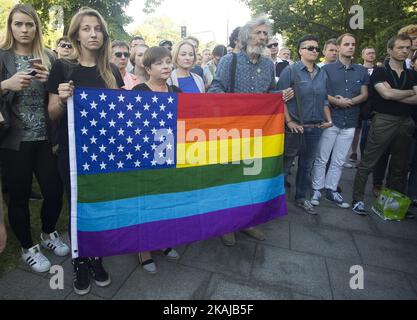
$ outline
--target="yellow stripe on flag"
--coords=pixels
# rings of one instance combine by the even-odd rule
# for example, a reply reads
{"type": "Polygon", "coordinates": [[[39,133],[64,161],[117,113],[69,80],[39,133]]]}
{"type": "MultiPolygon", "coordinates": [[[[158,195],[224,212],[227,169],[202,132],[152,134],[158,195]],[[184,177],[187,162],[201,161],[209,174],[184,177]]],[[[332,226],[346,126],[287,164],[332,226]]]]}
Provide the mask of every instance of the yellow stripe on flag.
{"type": "Polygon", "coordinates": [[[270,157],[278,156],[283,154],[284,146],[284,133],[270,136],[263,136],[248,138],[220,140],[204,141],[199,142],[177,143],[177,168],[182,168],[232,162],[237,161],[270,157]]]}

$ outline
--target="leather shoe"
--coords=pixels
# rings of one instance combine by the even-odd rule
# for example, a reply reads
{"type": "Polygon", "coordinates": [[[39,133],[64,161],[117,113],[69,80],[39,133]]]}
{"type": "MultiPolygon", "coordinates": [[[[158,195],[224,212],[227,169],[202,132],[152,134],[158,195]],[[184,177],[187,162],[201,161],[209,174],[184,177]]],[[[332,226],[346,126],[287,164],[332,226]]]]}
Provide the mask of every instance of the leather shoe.
{"type": "Polygon", "coordinates": [[[221,236],[221,239],[224,245],[230,247],[235,245],[236,243],[235,235],[232,231],[232,233],[228,233],[221,236]]]}
{"type": "Polygon", "coordinates": [[[260,241],[264,241],[266,239],[264,234],[260,229],[252,227],[253,228],[250,228],[242,230],[244,233],[253,238],[260,241]]]}

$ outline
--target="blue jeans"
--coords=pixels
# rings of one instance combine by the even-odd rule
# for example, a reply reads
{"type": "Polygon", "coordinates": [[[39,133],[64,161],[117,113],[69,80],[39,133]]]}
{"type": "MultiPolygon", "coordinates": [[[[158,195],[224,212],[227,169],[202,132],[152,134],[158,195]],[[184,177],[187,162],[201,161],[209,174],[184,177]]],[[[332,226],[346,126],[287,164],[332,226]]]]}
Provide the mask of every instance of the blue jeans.
{"type": "Polygon", "coordinates": [[[298,154],[298,166],[296,180],[296,191],[295,200],[299,202],[305,201],[308,184],[308,178],[310,175],[314,161],[316,158],[319,143],[322,132],[322,129],[316,128],[304,128],[304,142],[298,146],[288,144],[286,139],[284,155],[284,169],[287,176],[290,172],[292,163],[298,154]]]}

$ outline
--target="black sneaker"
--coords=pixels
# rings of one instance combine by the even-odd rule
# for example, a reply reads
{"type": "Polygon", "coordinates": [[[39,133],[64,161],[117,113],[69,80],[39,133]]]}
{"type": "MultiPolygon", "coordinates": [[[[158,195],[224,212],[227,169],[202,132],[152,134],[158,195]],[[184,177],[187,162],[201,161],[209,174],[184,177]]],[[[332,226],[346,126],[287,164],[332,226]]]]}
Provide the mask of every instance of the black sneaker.
{"type": "Polygon", "coordinates": [[[111,278],[110,276],[105,270],[102,264],[102,258],[100,257],[93,257],[89,259],[90,268],[90,272],[95,281],[96,285],[101,287],[105,287],[111,284],[111,278]]]}
{"type": "Polygon", "coordinates": [[[91,288],[90,282],[89,267],[89,263],[88,258],[76,258],[78,259],[73,259],[72,261],[74,268],[74,277],[73,284],[74,292],[79,295],[85,295],[89,293],[91,288]]]}
{"type": "Polygon", "coordinates": [[[406,215],[405,216],[406,219],[414,219],[415,218],[415,214],[411,213],[413,212],[407,211],[406,215]]]}
{"type": "Polygon", "coordinates": [[[353,211],[359,215],[367,215],[366,208],[365,210],[365,205],[363,201],[352,201],[352,211],[353,211]]]}

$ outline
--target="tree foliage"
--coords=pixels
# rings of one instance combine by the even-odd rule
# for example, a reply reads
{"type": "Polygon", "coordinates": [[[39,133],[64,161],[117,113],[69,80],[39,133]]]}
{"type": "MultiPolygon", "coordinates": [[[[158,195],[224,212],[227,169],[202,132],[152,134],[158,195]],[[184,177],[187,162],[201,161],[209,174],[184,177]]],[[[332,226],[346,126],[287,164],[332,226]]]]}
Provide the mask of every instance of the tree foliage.
{"type": "Polygon", "coordinates": [[[175,24],[173,20],[168,17],[153,17],[146,19],[143,23],[139,25],[133,30],[133,34],[142,36],[147,44],[151,46],[158,45],[161,40],[170,40],[176,42],[181,39],[180,34],[180,27],[175,24]]]}
{"type": "Polygon", "coordinates": [[[130,23],[133,19],[125,14],[124,9],[130,2],[130,0],[79,0],[75,1],[67,0],[25,0],[24,2],[32,5],[37,11],[41,19],[44,28],[47,30],[50,20],[50,11],[53,6],[62,6],[64,13],[64,33],[67,32],[71,19],[78,11],[82,7],[90,7],[98,11],[104,18],[108,24],[110,35],[112,39],[127,40],[129,39],[129,34],[124,30],[124,26],[130,23]]]}
{"type": "Polygon", "coordinates": [[[386,53],[385,47],[387,39],[394,34],[403,26],[412,23],[417,23],[417,0],[371,0],[359,1],[347,0],[343,1],[329,0],[243,0],[252,10],[256,14],[266,13],[273,21],[273,31],[282,34],[288,41],[290,47],[294,48],[297,39],[306,34],[315,34],[319,36],[322,43],[328,39],[333,38],[347,32],[352,33],[358,38],[359,49],[368,46],[375,46],[381,59],[386,53]],[[364,10],[364,28],[354,30],[350,29],[350,22],[354,15],[349,12],[353,5],[361,5],[364,10]]]}

